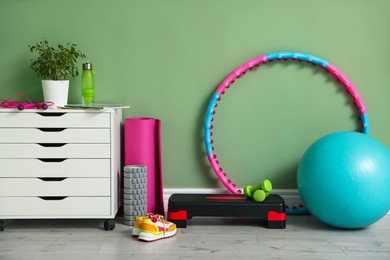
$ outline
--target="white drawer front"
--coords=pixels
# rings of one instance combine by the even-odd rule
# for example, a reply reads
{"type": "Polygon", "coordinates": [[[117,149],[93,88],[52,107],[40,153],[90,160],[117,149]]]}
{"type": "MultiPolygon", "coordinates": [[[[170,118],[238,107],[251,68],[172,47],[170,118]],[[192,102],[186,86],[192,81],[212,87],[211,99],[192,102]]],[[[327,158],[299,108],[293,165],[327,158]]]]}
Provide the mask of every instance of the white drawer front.
{"type": "Polygon", "coordinates": [[[110,129],[98,128],[83,129],[71,128],[0,128],[0,143],[110,143],[110,129]]]}
{"type": "Polygon", "coordinates": [[[0,159],[0,169],[0,178],[7,177],[110,177],[111,170],[110,159],[33,159],[0,159]]]}
{"type": "Polygon", "coordinates": [[[49,147],[43,146],[39,144],[0,144],[0,158],[110,158],[110,144],[61,144],[61,146],[55,147],[49,147]]]}
{"type": "Polygon", "coordinates": [[[38,113],[34,112],[28,112],[27,110],[22,112],[18,111],[12,112],[0,112],[0,127],[110,127],[110,113],[106,112],[94,113],[77,113],[56,111],[54,112],[42,112],[38,113]]]}
{"type": "Polygon", "coordinates": [[[55,218],[74,217],[74,218],[106,216],[110,215],[110,197],[68,197],[56,200],[47,200],[36,197],[0,197],[0,218],[26,218],[30,217],[39,218],[55,218]]]}
{"type": "Polygon", "coordinates": [[[52,178],[43,179],[35,178],[0,178],[0,196],[110,196],[110,178],[64,178],[66,179],[52,178]]]}

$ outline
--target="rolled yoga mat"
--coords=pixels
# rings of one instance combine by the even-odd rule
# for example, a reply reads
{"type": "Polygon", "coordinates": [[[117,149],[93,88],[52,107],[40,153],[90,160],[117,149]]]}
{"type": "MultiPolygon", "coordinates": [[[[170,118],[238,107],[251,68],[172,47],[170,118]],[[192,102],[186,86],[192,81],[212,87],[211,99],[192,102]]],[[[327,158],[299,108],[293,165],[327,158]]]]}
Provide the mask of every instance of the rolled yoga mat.
{"type": "Polygon", "coordinates": [[[147,211],[150,213],[156,213],[164,216],[163,189],[162,167],[161,144],[161,121],[153,118],[125,118],[124,123],[124,165],[142,165],[146,166],[148,170],[147,181],[147,211]]]}

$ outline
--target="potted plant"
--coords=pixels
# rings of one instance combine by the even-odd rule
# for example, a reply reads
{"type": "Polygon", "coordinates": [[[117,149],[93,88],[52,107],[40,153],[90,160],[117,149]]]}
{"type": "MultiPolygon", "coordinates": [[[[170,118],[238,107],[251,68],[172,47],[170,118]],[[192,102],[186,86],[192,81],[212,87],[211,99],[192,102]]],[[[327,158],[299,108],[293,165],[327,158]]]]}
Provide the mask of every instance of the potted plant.
{"type": "Polygon", "coordinates": [[[81,51],[76,49],[77,45],[69,43],[65,45],[58,45],[56,49],[50,46],[48,40],[44,40],[32,45],[28,46],[32,53],[37,52],[38,56],[35,59],[31,60],[31,68],[36,72],[38,76],[42,78],[42,83],[44,99],[45,102],[54,102],[54,105],[61,106],[67,104],[69,85],[69,79],[78,76],[79,73],[78,68],[76,63],[78,58],[85,58],[86,56],[81,51]]]}

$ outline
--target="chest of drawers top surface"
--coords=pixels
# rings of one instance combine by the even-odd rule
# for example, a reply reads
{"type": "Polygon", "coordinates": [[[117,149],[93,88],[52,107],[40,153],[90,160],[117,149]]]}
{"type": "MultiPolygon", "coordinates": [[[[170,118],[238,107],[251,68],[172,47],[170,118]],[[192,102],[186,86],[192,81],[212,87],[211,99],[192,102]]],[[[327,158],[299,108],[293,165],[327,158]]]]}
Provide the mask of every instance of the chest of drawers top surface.
{"type": "Polygon", "coordinates": [[[111,113],[110,110],[104,111],[87,111],[54,109],[46,110],[38,110],[34,109],[21,111],[8,109],[0,109],[0,127],[76,127],[85,127],[106,128],[110,127],[110,117],[111,113]]]}

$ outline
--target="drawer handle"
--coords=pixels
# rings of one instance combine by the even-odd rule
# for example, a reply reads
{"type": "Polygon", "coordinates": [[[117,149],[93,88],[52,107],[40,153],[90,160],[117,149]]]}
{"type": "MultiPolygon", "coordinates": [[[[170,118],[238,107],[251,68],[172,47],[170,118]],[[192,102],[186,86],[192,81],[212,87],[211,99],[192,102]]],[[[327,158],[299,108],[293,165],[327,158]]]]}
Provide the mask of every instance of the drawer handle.
{"type": "Polygon", "coordinates": [[[36,128],[39,130],[43,132],[60,132],[65,130],[67,128],[36,128]]]}
{"type": "Polygon", "coordinates": [[[65,177],[39,177],[37,178],[43,181],[48,182],[54,181],[59,182],[64,180],[68,178],[65,177]]]}
{"type": "Polygon", "coordinates": [[[39,160],[43,162],[48,162],[48,163],[52,162],[56,163],[57,162],[62,162],[68,159],[66,158],[36,158],[39,160]]]}
{"type": "Polygon", "coordinates": [[[62,113],[58,112],[54,113],[49,113],[39,112],[41,113],[36,113],[42,116],[49,117],[59,117],[67,113],[62,113]]]}
{"type": "Polygon", "coordinates": [[[38,143],[38,145],[45,147],[61,147],[67,144],[65,143],[38,143]]]}
{"type": "Polygon", "coordinates": [[[54,200],[56,201],[63,200],[68,197],[66,196],[43,196],[39,197],[40,199],[45,200],[54,200]]]}

